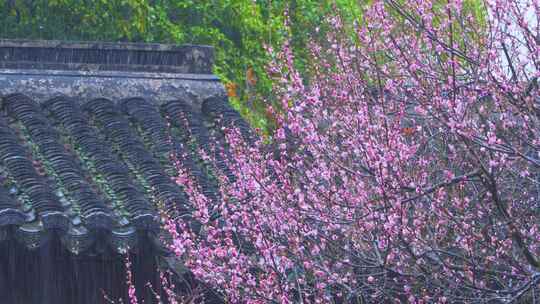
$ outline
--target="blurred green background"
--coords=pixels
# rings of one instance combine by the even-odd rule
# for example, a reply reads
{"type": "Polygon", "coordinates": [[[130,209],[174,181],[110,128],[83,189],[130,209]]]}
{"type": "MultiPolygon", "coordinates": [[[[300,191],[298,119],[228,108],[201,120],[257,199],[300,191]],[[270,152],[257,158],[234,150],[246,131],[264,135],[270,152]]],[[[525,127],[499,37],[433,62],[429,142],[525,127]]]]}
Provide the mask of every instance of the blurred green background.
{"type": "Polygon", "coordinates": [[[293,49],[298,59],[298,65],[301,70],[307,63],[306,45],[312,38],[315,27],[319,26],[326,15],[340,13],[351,24],[358,16],[359,10],[356,0],[163,0],[0,0],[0,38],[45,39],[84,41],[117,41],[207,44],[215,47],[216,57],[214,73],[221,78],[227,89],[232,104],[254,126],[266,132],[272,128],[273,120],[267,116],[265,109],[267,104],[272,102],[271,88],[272,83],[264,69],[270,58],[264,46],[278,47],[287,36],[291,38],[293,49]],[[284,25],[284,9],[289,11],[290,27],[284,25]]]}

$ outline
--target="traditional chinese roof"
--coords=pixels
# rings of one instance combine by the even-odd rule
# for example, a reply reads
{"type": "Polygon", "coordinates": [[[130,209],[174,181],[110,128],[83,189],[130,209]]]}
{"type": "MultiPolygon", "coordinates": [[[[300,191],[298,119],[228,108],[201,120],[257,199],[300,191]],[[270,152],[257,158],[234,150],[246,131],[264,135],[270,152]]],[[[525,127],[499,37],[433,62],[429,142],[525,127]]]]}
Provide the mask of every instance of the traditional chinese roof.
{"type": "Polygon", "coordinates": [[[0,40],[0,253],[3,241],[29,250],[46,247],[55,241],[73,255],[94,255],[109,252],[118,253],[137,247],[142,240],[155,251],[160,251],[160,214],[164,212],[189,222],[192,206],[182,186],[173,181],[178,172],[170,159],[178,159],[210,199],[217,199],[216,182],[212,166],[204,161],[200,151],[217,157],[217,170],[226,170],[222,153],[223,139],[221,125],[235,122],[247,128],[237,112],[229,106],[219,80],[210,72],[212,51],[210,47],[125,44],[96,44],[0,40]]]}

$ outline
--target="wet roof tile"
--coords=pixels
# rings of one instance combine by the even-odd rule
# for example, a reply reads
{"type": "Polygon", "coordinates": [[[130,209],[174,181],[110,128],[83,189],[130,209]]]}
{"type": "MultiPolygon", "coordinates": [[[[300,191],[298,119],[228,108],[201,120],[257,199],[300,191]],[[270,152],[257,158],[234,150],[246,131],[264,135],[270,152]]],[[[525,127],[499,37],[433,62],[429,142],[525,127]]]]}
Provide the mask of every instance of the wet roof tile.
{"type": "Polygon", "coordinates": [[[79,253],[90,248],[97,233],[106,233],[107,241],[119,251],[135,245],[136,235],[140,231],[159,234],[160,211],[187,219],[193,208],[182,186],[173,180],[177,173],[170,157],[178,160],[211,199],[217,199],[217,184],[209,167],[205,165],[199,151],[212,152],[215,145],[221,145],[220,129],[212,130],[226,119],[239,121],[240,116],[230,108],[225,97],[219,102],[216,98],[206,99],[202,107],[205,111],[194,108],[193,102],[180,99],[166,102],[151,101],[141,97],[117,100],[103,98],[84,100],[76,97],[58,96],[40,102],[20,93],[1,96],[0,136],[0,230],[11,226],[15,237],[29,248],[40,246],[43,241],[41,237],[45,232],[53,230],[61,234],[64,245],[73,252],[79,253]],[[227,115],[217,115],[209,106],[223,111],[227,115]]]}

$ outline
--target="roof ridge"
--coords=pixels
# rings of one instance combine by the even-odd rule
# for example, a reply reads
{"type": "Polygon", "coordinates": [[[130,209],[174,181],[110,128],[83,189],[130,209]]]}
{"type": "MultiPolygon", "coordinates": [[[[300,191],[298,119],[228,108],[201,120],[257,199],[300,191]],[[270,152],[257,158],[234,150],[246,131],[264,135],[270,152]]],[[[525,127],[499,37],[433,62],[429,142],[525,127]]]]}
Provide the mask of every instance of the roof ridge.
{"type": "Polygon", "coordinates": [[[121,71],[186,73],[201,74],[212,74],[212,67],[214,59],[214,52],[212,46],[198,45],[183,45],[144,43],[107,42],[71,42],[48,40],[20,40],[0,39],[0,62],[2,67],[7,68],[42,69],[48,69],[52,66],[59,70],[98,70],[121,71]]]}

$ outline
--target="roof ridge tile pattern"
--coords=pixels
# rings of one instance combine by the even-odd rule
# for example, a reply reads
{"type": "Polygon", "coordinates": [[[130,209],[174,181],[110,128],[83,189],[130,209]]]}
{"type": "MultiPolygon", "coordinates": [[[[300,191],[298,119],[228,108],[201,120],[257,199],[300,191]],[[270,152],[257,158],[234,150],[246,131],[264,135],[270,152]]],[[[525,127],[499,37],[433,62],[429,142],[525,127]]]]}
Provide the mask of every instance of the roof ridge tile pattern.
{"type": "Polygon", "coordinates": [[[15,237],[29,248],[38,247],[48,240],[46,235],[52,232],[59,234],[64,245],[75,254],[92,249],[99,240],[105,240],[112,249],[120,252],[136,245],[137,233],[144,232],[158,237],[160,230],[160,211],[191,221],[190,215],[193,209],[185,192],[174,180],[175,170],[170,161],[170,155],[179,160],[197,182],[203,192],[212,200],[218,200],[217,183],[213,171],[217,169],[231,175],[226,168],[228,154],[221,129],[224,124],[236,124],[243,132],[249,129],[238,113],[231,108],[225,97],[213,97],[203,101],[202,111],[195,109],[189,101],[177,100],[164,103],[159,107],[157,103],[141,98],[133,98],[117,101],[101,98],[83,102],[66,96],[59,96],[40,103],[22,94],[14,94],[0,98],[3,113],[0,116],[0,240],[15,237]],[[205,162],[199,153],[199,149],[219,159],[217,168],[205,162]]]}
{"type": "Polygon", "coordinates": [[[0,39],[0,67],[12,69],[36,69],[73,70],[77,71],[88,70],[117,71],[145,71],[179,73],[202,74],[208,75],[212,74],[212,64],[214,56],[213,48],[209,46],[195,45],[175,45],[119,42],[112,43],[100,42],[77,42],[20,40],[0,39]]]}

